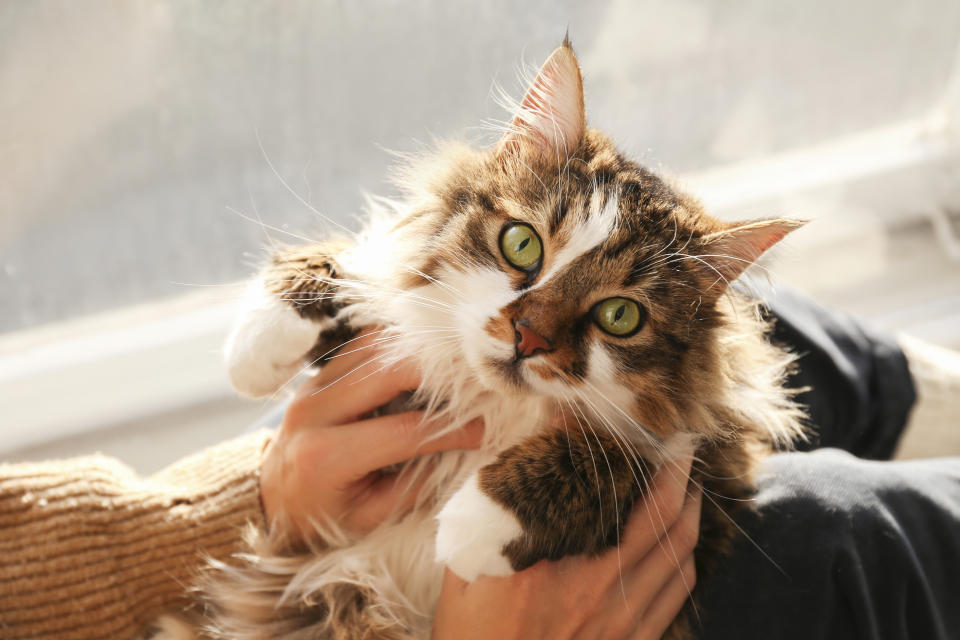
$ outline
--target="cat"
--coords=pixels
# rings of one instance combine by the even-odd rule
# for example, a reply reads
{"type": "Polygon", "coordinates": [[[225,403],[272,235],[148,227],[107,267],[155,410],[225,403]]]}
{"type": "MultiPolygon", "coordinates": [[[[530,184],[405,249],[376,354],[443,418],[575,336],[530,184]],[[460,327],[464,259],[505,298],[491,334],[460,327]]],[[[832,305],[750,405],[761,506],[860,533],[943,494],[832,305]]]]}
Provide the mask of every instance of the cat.
{"type": "MultiPolygon", "coordinates": [[[[251,397],[271,394],[310,363],[320,366],[364,329],[380,327],[382,363],[409,359],[422,370],[423,383],[410,402],[450,421],[452,430],[480,417],[487,426],[481,450],[443,453],[409,463],[404,472],[430,474],[416,510],[359,538],[323,522],[316,548],[293,550],[264,533],[252,533],[251,552],[240,566],[222,566],[206,588],[212,613],[211,633],[233,638],[427,639],[445,565],[468,582],[482,575],[507,575],[540,561],[575,554],[595,555],[617,544],[625,520],[658,469],[666,469],[685,443],[697,447],[693,474],[705,493],[696,559],[698,576],[709,571],[737,533],[729,514],[746,504],[753,491],[753,469],[767,452],[802,436],[802,413],[783,384],[793,362],[790,354],[770,344],[758,303],[731,285],[759,256],[802,223],[781,218],[729,224],[707,216],[699,202],[624,156],[602,132],[587,128],[580,65],[567,38],[538,70],[501,139],[489,150],[448,142],[403,169],[401,200],[376,200],[366,230],[355,237],[289,249],[276,254],[250,288],[245,309],[228,341],[228,365],[234,386],[251,397]]],[[[689,603],[666,637],[687,637],[693,604],[689,603]]]]}

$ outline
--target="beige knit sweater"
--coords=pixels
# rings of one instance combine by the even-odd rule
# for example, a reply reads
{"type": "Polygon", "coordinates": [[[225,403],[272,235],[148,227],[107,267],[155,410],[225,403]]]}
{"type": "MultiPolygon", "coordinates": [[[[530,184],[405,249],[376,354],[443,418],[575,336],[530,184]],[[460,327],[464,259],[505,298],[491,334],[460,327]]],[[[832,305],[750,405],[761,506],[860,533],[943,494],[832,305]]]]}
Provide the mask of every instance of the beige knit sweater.
{"type": "Polygon", "coordinates": [[[138,478],[130,469],[112,458],[94,456],[61,461],[0,465],[0,639],[43,638],[62,640],[126,639],[136,637],[160,614],[185,605],[184,590],[203,562],[203,554],[224,560],[240,548],[242,528],[248,521],[263,526],[258,477],[261,455],[270,433],[262,431],[220,445],[187,458],[148,478],[138,478]]]}

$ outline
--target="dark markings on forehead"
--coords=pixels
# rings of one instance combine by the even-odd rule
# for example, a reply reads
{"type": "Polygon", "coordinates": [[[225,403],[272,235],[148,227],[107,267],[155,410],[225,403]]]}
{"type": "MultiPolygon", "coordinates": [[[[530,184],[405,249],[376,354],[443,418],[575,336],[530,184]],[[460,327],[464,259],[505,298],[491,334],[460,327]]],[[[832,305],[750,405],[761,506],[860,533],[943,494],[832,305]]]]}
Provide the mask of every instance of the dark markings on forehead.
{"type": "Polygon", "coordinates": [[[480,265],[498,267],[499,263],[496,257],[490,250],[488,243],[488,226],[490,221],[496,219],[492,214],[480,215],[474,212],[464,214],[467,218],[464,229],[464,237],[460,245],[464,254],[471,258],[480,265]]]}
{"type": "Polygon", "coordinates": [[[495,206],[493,198],[489,194],[484,191],[477,192],[477,204],[483,209],[488,212],[492,212],[495,210],[495,206]]]}
{"type": "Polygon", "coordinates": [[[650,269],[644,269],[644,263],[638,260],[634,262],[633,266],[627,271],[621,282],[621,286],[625,288],[632,288],[649,279],[656,274],[650,269]]]}
{"type": "Polygon", "coordinates": [[[482,210],[479,212],[473,211],[474,216],[478,213],[481,215],[485,212],[492,212],[495,208],[494,200],[490,194],[476,185],[457,184],[444,194],[446,200],[455,204],[459,212],[468,212],[472,208],[476,208],[482,210]]]}
{"type": "Polygon", "coordinates": [[[637,234],[625,229],[621,229],[608,239],[608,241],[602,245],[604,257],[614,260],[620,258],[622,254],[629,250],[638,248],[642,239],[637,234]]]}
{"type": "Polygon", "coordinates": [[[626,279],[632,283],[636,283],[643,279],[655,276],[660,286],[655,293],[659,295],[668,295],[671,288],[677,293],[682,287],[692,287],[691,291],[699,292],[700,282],[695,273],[700,263],[694,258],[687,257],[684,248],[691,235],[687,231],[684,236],[679,234],[672,244],[669,239],[664,241],[664,245],[658,248],[653,252],[644,252],[636,258],[626,279]]]}
{"type": "Polygon", "coordinates": [[[598,164],[594,170],[593,177],[597,184],[601,187],[614,183],[617,178],[619,173],[622,169],[620,166],[612,164],[598,164]]]}
{"type": "Polygon", "coordinates": [[[661,225],[664,221],[679,205],[675,195],[659,178],[647,173],[643,169],[638,169],[635,178],[621,181],[618,188],[623,209],[631,223],[647,223],[643,226],[661,225]]]}
{"type": "Polygon", "coordinates": [[[578,160],[571,160],[567,165],[565,170],[558,177],[557,192],[561,194],[553,214],[549,220],[549,230],[551,234],[555,233],[568,215],[572,201],[576,201],[576,196],[579,192],[586,196],[587,210],[589,210],[589,201],[594,192],[592,176],[582,162],[578,160]]]}
{"type": "Polygon", "coordinates": [[[463,186],[457,186],[450,191],[446,196],[446,199],[453,203],[461,211],[465,210],[471,203],[474,199],[474,192],[463,186]]]}
{"type": "Polygon", "coordinates": [[[684,221],[682,204],[672,190],[658,178],[643,169],[637,169],[638,179],[625,181],[621,197],[621,227],[628,239],[624,239],[609,248],[614,255],[630,249],[630,241],[634,242],[635,252],[632,266],[623,281],[623,286],[631,286],[652,273],[668,271],[680,276],[686,269],[679,267],[677,260],[670,260],[669,256],[682,248],[694,233],[684,221]]]}
{"type": "Polygon", "coordinates": [[[556,207],[554,215],[550,217],[549,230],[551,234],[555,234],[557,230],[561,225],[569,212],[569,203],[567,198],[562,198],[556,207]]]}
{"type": "MultiPolygon", "coordinates": [[[[670,255],[675,249],[667,246],[670,242],[670,238],[662,239],[654,236],[634,254],[632,262],[622,281],[623,286],[628,287],[637,285],[641,281],[650,279],[664,273],[673,273],[677,271],[676,265],[670,255]]],[[[664,280],[655,278],[660,287],[657,293],[665,293],[664,280]]]]}

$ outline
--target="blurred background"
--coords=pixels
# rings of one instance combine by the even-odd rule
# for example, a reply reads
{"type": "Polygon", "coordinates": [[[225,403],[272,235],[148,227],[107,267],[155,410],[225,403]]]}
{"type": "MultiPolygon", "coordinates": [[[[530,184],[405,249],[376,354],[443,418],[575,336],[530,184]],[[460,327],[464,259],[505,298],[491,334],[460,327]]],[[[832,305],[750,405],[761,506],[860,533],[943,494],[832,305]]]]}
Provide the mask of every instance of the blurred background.
{"type": "MultiPolygon", "coordinates": [[[[493,141],[483,122],[508,118],[492,97],[495,83],[518,97],[520,63],[537,67],[569,30],[583,67],[589,123],[610,133],[632,156],[675,178],[724,219],[782,215],[811,219],[772,264],[775,279],[883,328],[906,331],[942,345],[960,347],[960,4],[953,0],[859,0],[855,1],[677,0],[570,2],[304,0],[211,2],[0,0],[0,409],[0,461],[104,451],[147,473],[189,451],[241,432],[269,411],[267,403],[238,400],[228,386],[220,352],[237,294],[271,245],[324,234],[317,210],[355,229],[364,191],[389,194],[390,151],[415,151],[436,137],[461,137],[483,144],[493,141]]],[[[920,444],[911,453],[936,452],[936,445],[920,444]]]]}

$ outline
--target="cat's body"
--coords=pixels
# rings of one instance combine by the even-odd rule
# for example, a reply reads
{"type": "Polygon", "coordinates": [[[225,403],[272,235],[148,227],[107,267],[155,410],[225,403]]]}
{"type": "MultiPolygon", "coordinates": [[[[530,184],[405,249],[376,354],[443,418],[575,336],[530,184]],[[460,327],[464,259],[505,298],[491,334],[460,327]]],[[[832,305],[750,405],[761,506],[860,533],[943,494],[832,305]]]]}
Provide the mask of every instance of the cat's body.
{"type": "MultiPolygon", "coordinates": [[[[358,539],[323,522],[324,543],[312,552],[283,552],[261,535],[246,566],[224,570],[210,588],[220,632],[229,637],[427,638],[445,564],[465,579],[511,573],[545,558],[598,553],[616,544],[627,516],[656,469],[671,472],[670,460],[688,442],[698,447],[694,476],[706,488],[697,567],[706,571],[735,532],[727,515],[751,495],[753,466],[772,444],[785,443],[799,434],[799,412],[781,386],[790,357],[768,344],[755,304],[727,287],[758,255],[797,225],[784,219],[730,226],[705,216],[699,204],[622,156],[603,134],[585,127],[579,67],[567,42],[552,55],[527,93],[513,126],[494,150],[480,152],[453,144],[413,166],[403,180],[405,200],[377,208],[366,233],[349,242],[305,247],[278,254],[251,290],[250,304],[228,345],[234,384],[253,396],[272,392],[310,361],[321,363],[363,328],[381,327],[383,361],[413,360],[424,375],[414,401],[458,427],[481,417],[486,426],[482,450],[437,454],[406,471],[430,473],[417,510],[358,539]]],[[[670,633],[684,635],[681,618],[670,633]]]]}

